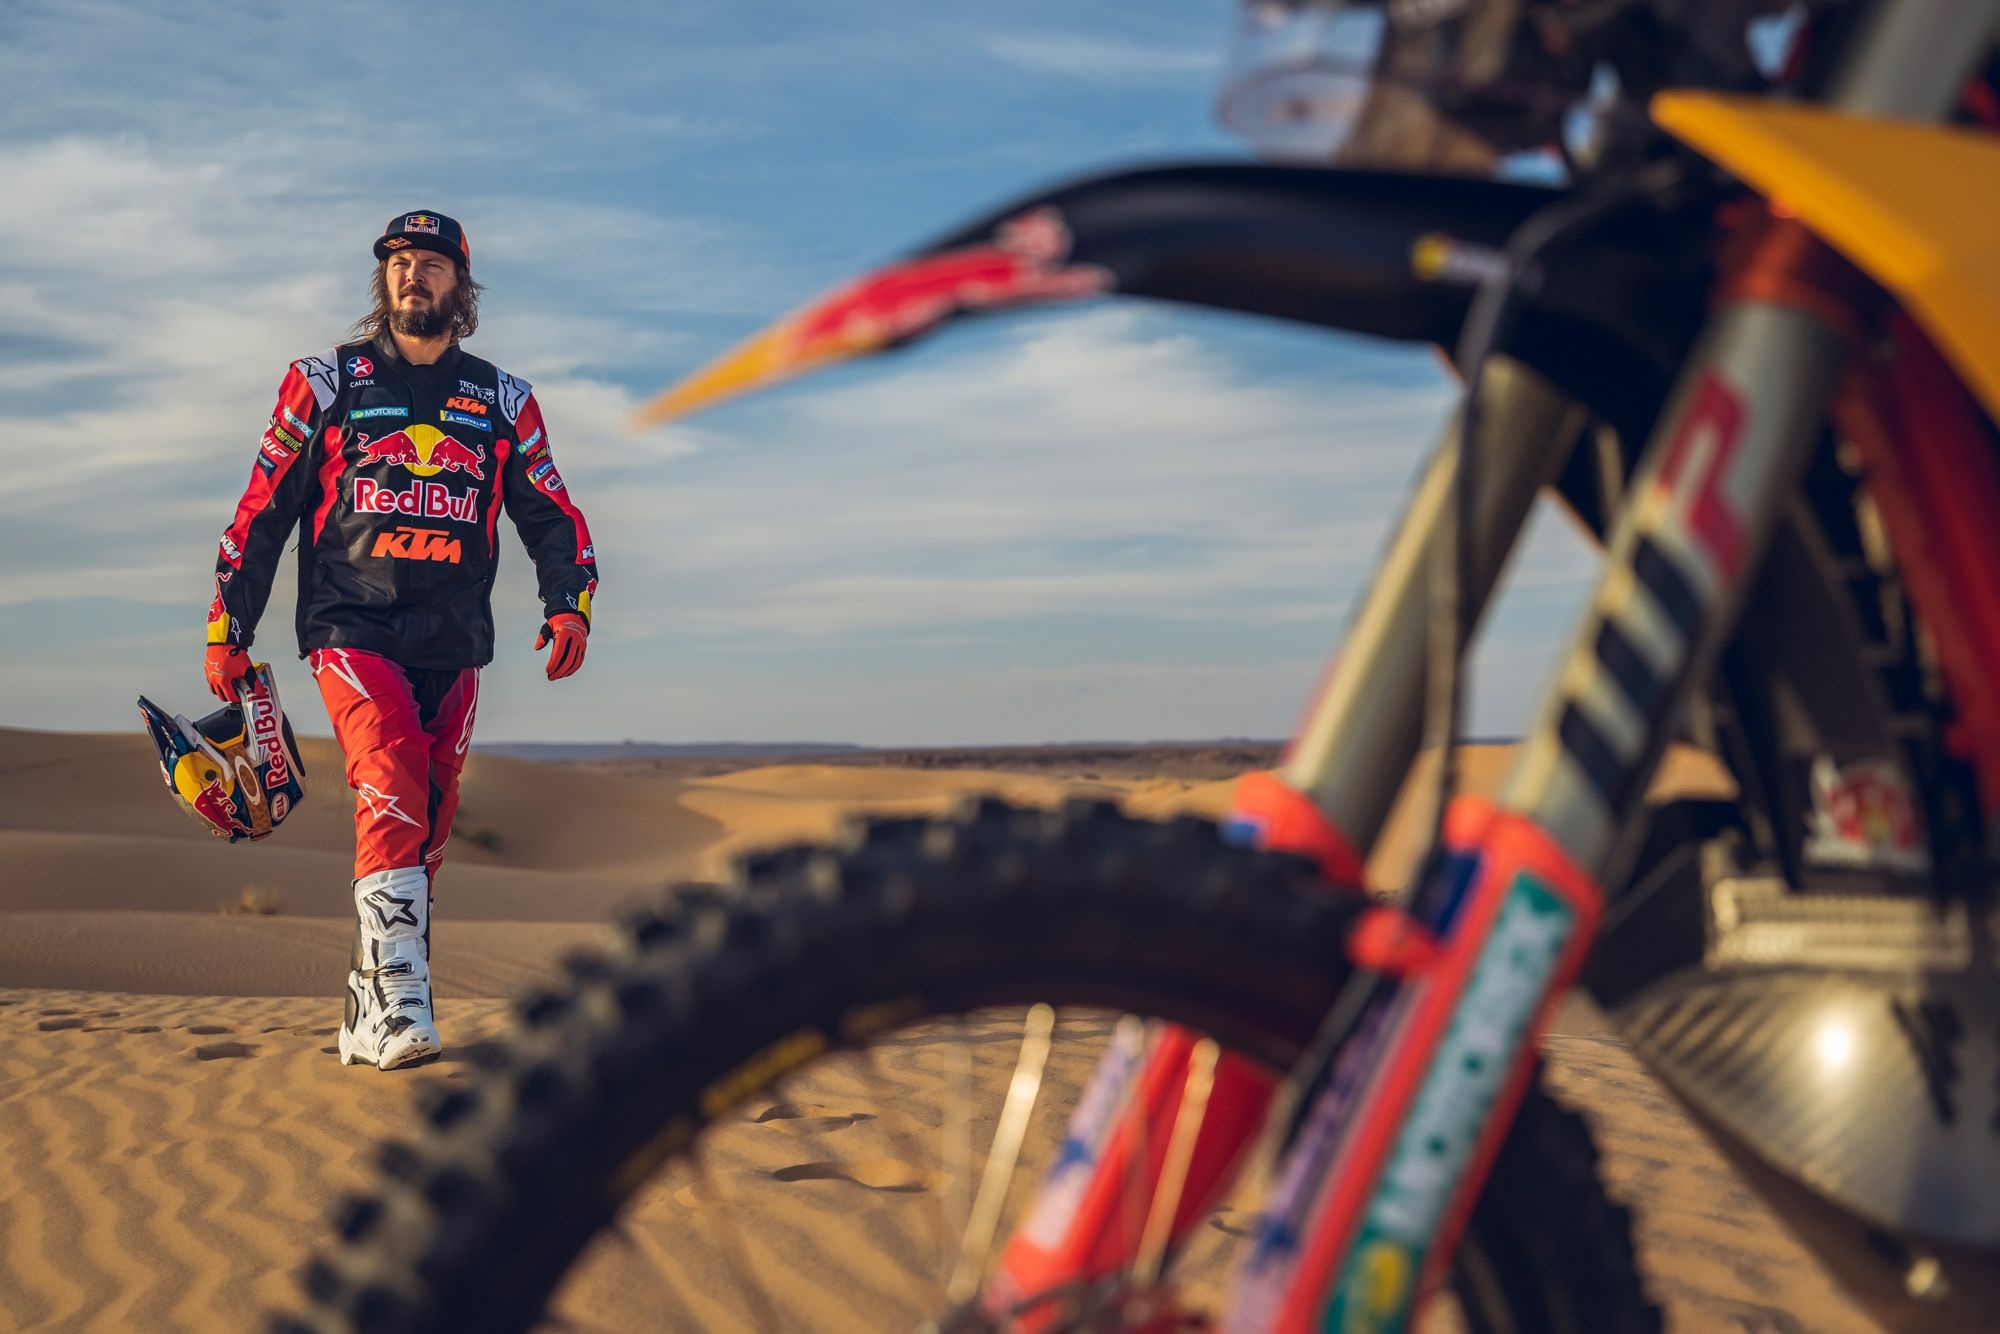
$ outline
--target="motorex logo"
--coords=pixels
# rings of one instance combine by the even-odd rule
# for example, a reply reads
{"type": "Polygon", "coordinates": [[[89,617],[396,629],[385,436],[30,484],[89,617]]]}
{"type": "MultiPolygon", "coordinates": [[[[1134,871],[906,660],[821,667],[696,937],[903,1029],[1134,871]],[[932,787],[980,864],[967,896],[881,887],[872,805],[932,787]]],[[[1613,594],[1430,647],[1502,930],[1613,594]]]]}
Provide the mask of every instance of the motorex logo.
{"type": "Polygon", "coordinates": [[[1385,1174],[1383,1188],[1369,1219],[1405,1241],[1427,1242],[1511,1063],[1511,1058],[1573,927],[1574,913],[1543,885],[1521,874],[1499,916],[1385,1174]]]}
{"type": "Polygon", "coordinates": [[[1574,911],[1530,873],[1516,877],[1376,1189],[1329,1307],[1329,1328],[1368,1330],[1400,1328],[1413,1281],[1508,1072],[1518,1045],[1574,927],[1574,911]]]}

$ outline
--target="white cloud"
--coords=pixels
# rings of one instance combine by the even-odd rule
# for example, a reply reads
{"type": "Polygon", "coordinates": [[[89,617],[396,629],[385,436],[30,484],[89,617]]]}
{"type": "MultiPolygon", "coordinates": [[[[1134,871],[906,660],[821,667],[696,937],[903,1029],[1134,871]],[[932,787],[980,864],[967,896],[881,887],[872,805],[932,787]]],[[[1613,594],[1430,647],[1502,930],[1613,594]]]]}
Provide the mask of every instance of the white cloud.
{"type": "MultiPolygon", "coordinates": [[[[502,648],[485,686],[485,737],[809,737],[907,743],[1282,732],[1329,649],[1446,409],[1442,377],[1396,388],[1307,334],[1277,375],[1211,324],[1127,305],[983,322],[905,355],[843,371],[665,432],[625,434],[633,402],[853,261],[868,262],[912,235],[880,232],[888,216],[942,220],[1135,141],[1171,143],[1202,114],[1185,99],[1216,61],[1197,16],[1150,14],[1137,42],[1050,8],[1019,19],[1030,31],[994,36],[938,13],[795,14],[780,44],[732,7],[675,7],[614,27],[523,8],[466,30],[457,53],[480,69],[532,55],[522,78],[462,79],[426,102],[421,135],[372,114],[435,75],[411,14],[391,6],[328,14],[197,4],[171,10],[111,4],[24,9],[0,53],[0,180],[0,432],[10,463],[0,507],[0,658],[16,723],[127,726],[135,688],[191,705],[214,542],[241,490],[284,363],[330,345],[365,303],[368,240],[397,207],[437,208],[466,220],[488,299],[475,351],[535,381],[563,467],[603,553],[597,638],[582,687],[549,688],[528,645],[538,619],[530,562],[507,550],[495,599],[502,648]],[[909,118],[908,101],[946,76],[1013,99],[1016,125],[970,95],[909,118]],[[1072,131],[1042,79],[1093,106],[1090,131],[1072,131]]],[[[263,623],[259,651],[288,662],[293,573],[287,560],[263,623]]],[[[1529,591],[1566,587],[1560,558],[1523,561],[1529,591]]],[[[287,675],[295,712],[312,692],[287,675]]]]}

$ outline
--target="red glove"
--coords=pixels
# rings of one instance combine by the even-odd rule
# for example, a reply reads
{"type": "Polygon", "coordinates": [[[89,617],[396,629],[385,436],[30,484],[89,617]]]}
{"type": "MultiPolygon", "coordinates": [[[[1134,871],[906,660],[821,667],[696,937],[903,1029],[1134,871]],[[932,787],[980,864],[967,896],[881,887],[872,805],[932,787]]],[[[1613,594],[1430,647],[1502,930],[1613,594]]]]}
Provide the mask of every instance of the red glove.
{"type": "Polygon", "coordinates": [[[205,674],[210,690],[225,703],[238,703],[238,686],[252,668],[251,657],[247,650],[239,646],[226,644],[216,644],[207,646],[205,662],[205,674]]]}
{"type": "Polygon", "coordinates": [[[536,650],[553,643],[546,667],[547,678],[552,681],[567,677],[579,669],[584,659],[589,628],[588,623],[581,615],[571,612],[558,612],[551,616],[543,625],[534,646],[536,650]]]}

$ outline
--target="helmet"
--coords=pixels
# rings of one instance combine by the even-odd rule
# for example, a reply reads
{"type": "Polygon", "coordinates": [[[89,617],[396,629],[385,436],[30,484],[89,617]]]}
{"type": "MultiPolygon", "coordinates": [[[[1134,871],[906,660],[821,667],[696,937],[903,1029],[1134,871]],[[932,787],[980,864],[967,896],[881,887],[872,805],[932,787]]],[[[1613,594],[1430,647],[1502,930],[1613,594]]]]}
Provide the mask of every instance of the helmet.
{"type": "Polygon", "coordinates": [[[1505,155],[1559,144],[1570,112],[1609,90],[1593,91],[1593,78],[1604,77],[1640,104],[1662,85],[1757,90],[1776,74],[1757,57],[1758,29],[1792,20],[1785,0],[1298,0],[1241,0],[1238,29],[1218,108],[1221,121],[1271,158],[1412,170],[1488,173],[1505,155]]]}
{"type": "Polygon", "coordinates": [[[1545,41],[1539,13],[1556,7],[1539,0],[1245,0],[1219,107],[1220,119],[1270,157],[1431,170],[1485,172],[1505,153],[1546,144],[1560,135],[1564,113],[1588,90],[1591,63],[1565,43],[1545,41]]]}
{"type": "Polygon", "coordinates": [[[170,716],[142,695],[136,702],[157,748],[164,781],[185,810],[214,834],[232,841],[266,838],[303,799],[305,774],[268,663],[255,663],[239,687],[239,702],[223,707],[192,723],[180,714],[170,716]]]}

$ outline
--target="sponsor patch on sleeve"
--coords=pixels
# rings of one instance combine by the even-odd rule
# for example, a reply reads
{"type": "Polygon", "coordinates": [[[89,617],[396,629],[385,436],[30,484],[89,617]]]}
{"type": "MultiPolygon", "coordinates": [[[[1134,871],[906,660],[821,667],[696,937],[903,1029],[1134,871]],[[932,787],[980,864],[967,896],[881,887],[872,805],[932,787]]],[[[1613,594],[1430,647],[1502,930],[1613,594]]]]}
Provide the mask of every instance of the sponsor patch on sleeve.
{"type": "Polygon", "coordinates": [[[500,370],[497,374],[500,407],[503,415],[510,424],[514,422],[532,391],[531,383],[500,370]]]}
{"type": "Polygon", "coordinates": [[[327,359],[315,356],[306,357],[295,363],[295,368],[306,378],[320,409],[325,410],[332,402],[338,391],[337,350],[327,354],[327,359]]]}

